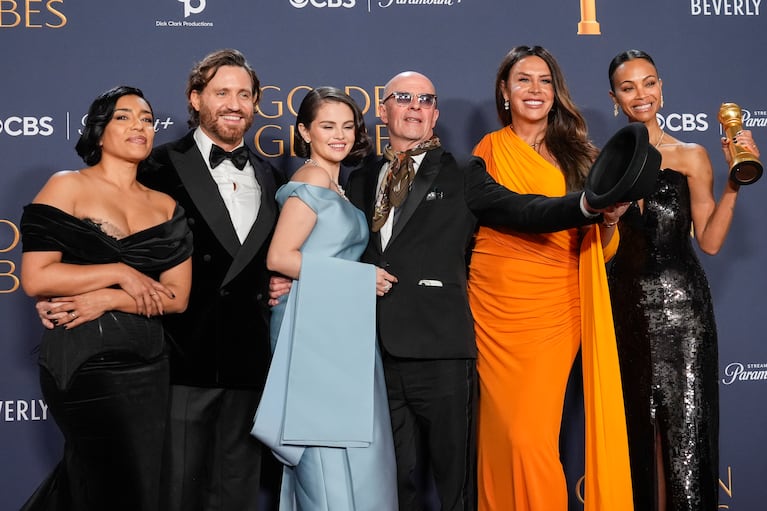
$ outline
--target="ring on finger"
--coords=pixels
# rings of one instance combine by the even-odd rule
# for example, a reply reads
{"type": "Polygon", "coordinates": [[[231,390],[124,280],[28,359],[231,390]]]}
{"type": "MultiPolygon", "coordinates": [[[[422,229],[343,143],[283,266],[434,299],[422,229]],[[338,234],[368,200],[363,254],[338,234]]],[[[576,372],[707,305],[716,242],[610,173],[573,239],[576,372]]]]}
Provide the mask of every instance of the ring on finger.
{"type": "Polygon", "coordinates": [[[72,319],[75,319],[77,317],[77,313],[74,311],[70,311],[70,313],[69,313],[72,319]]]}

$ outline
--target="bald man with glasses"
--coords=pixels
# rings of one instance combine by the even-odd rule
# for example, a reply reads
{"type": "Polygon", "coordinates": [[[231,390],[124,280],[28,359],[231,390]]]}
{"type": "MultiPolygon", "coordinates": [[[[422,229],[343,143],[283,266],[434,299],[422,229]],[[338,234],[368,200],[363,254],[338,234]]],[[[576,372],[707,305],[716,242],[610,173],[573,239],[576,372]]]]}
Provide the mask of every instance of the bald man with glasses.
{"type": "Polygon", "coordinates": [[[475,156],[460,164],[433,133],[439,114],[435,87],[425,75],[407,70],[387,82],[378,113],[388,130],[390,144],[384,151],[384,159],[374,160],[351,174],[347,188],[349,199],[367,215],[371,230],[370,241],[361,261],[378,265],[399,278],[388,293],[378,299],[377,324],[385,372],[397,461],[400,510],[423,510],[424,498],[419,492],[417,468],[425,463],[417,458],[423,451],[428,454],[442,510],[471,510],[476,508],[475,453],[476,350],[472,318],[467,297],[467,250],[477,223],[527,232],[552,232],[596,222],[600,214],[589,210],[581,193],[558,198],[516,194],[496,183],[485,171],[484,162],[475,156]]]}

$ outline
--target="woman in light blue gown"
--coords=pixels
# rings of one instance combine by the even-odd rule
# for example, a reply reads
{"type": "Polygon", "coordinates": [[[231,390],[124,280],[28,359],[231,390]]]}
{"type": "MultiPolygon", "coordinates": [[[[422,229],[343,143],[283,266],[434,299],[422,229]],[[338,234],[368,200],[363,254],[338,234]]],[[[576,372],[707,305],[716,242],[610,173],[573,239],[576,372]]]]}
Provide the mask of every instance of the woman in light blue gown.
{"type": "Polygon", "coordinates": [[[294,279],[290,294],[272,309],[272,339],[273,359],[262,400],[256,414],[252,433],[268,446],[284,465],[280,502],[280,511],[395,511],[397,507],[395,459],[384,378],[376,340],[375,312],[376,298],[388,292],[396,278],[380,268],[357,262],[368,242],[369,232],[365,215],[347,200],[338,182],[341,163],[357,160],[369,152],[371,146],[360,110],[354,101],[339,89],[324,87],[310,91],[300,106],[296,121],[295,154],[309,159],[276,194],[281,212],[267,258],[268,269],[294,279]]]}

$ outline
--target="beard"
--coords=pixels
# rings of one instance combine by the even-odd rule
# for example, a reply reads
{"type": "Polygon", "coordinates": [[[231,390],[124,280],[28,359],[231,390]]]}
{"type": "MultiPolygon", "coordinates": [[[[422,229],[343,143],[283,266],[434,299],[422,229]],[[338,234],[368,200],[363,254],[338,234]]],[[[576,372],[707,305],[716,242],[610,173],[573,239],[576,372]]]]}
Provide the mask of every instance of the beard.
{"type": "Polygon", "coordinates": [[[244,135],[253,123],[254,114],[252,111],[249,116],[245,112],[238,110],[223,110],[219,112],[213,112],[207,108],[202,108],[199,113],[200,117],[200,126],[209,133],[228,145],[237,145],[243,139],[244,135]],[[228,114],[238,114],[242,115],[245,122],[243,126],[230,127],[223,124],[223,122],[219,122],[219,117],[228,114]]]}

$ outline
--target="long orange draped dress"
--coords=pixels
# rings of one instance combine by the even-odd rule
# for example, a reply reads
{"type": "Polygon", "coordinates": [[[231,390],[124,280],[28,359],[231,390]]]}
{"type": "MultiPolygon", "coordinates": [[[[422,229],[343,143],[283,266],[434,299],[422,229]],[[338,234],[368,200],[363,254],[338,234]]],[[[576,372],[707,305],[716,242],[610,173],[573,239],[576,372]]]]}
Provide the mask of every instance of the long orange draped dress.
{"type": "MultiPolygon", "coordinates": [[[[584,395],[586,412],[586,475],[584,487],[586,511],[629,511],[633,509],[621,385],[604,261],[616,252],[618,241],[617,233],[603,252],[597,226],[591,226],[583,233],[577,228],[550,234],[525,234],[482,227],[478,231],[470,265],[469,295],[477,339],[480,393],[478,427],[478,485],[480,511],[567,511],[568,503],[566,482],[559,456],[559,440],[565,390],[572,365],[583,338],[584,395]]],[[[566,193],[564,175],[507,127],[484,137],[473,152],[485,160],[490,174],[500,183],[516,192],[560,196],[566,193]]]]}

